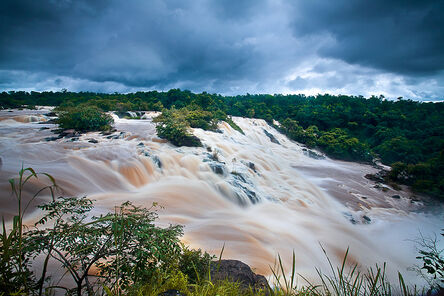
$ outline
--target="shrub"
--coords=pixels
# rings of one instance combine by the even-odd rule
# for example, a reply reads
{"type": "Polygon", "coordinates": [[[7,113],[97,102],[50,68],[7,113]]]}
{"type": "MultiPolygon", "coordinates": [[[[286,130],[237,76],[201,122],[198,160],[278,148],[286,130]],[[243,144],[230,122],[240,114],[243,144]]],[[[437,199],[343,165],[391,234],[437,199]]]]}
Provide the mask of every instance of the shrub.
{"type": "Polygon", "coordinates": [[[179,263],[179,268],[181,272],[187,275],[189,282],[194,284],[199,282],[201,278],[202,280],[207,276],[209,269],[209,265],[211,260],[215,259],[215,256],[212,256],[206,252],[204,252],[200,249],[196,250],[188,248],[187,246],[183,245],[182,248],[182,254],[179,263]]]}
{"type": "Polygon", "coordinates": [[[160,116],[156,117],[153,121],[157,123],[156,128],[158,136],[165,139],[169,140],[173,144],[177,146],[183,146],[198,147],[202,146],[200,139],[190,133],[187,128],[188,124],[183,114],[174,108],[170,110],[165,109],[160,116]]]}
{"type": "Polygon", "coordinates": [[[111,129],[111,124],[114,122],[111,116],[105,113],[98,108],[94,106],[86,106],[84,107],[80,106],[78,107],[74,107],[68,108],[63,111],[58,111],[59,119],[58,117],[57,122],[61,128],[66,129],[74,129],[80,131],[102,131],[111,129]]]}

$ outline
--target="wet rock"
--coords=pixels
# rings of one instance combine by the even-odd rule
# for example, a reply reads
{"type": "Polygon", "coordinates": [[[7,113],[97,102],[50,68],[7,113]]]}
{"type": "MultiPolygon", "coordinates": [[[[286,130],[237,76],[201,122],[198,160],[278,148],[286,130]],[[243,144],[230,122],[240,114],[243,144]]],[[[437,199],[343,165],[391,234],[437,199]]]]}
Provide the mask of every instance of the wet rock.
{"type": "Polygon", "coordinates": [[[240,283],[241,288],[247,289],[251,288],[255,291],[263,289],[268,289],[269,287],[268,283],[265,277],[261,275],[255,274],[248,265],[240,261],[236,260],[222,260],[212,262],[210,267],[211,273],[211,277],[214,282],[227,280],[240,283]]]}
{"type": "Polygon", "coordinates": [[[156,155],[152,157],[153,162],[160,168],[162,168],[162,163],[158,156],[156,155]]]}
{"type": "Polygon", "coordinates": [[[263,129],[264,132],[267,137],[269,137],[270,141],[272,142],[280,145],[280,142],[276,139],[274,135],[268,132],[267,130],[263,129]]]}
{"type": "Polygon", "coordinates": [[[254,171],[255,173],[256,171],[255,164],[252,162],[248,162],[248,167],[254,171]]]}
{"type": "Polygon", "coordinates": [[[52,112],[49,112],[45,114],[44,115],[48,117],[57,117],[57,114],[55,112],[51,111],[52,112]]]}
{"type": "Polygon", "coordinates": [[[50,120],[42,121],[38,122],[38,124],[57,124],[57,119],[48,119],[50,120]]]}
{"type": "Polygon", "coordinates": [[[208,152],[212,152],[212,148],[209,146],[207,146],[206,149],[208,152]]]}
{"type": "Polygon", "coordinates": [[[246,178],[242,175],[244,174],[242,174],[234,171],[230,173],[233,175],[234,179],[244,183],[247,183],[246,178]]]}
{"type": "Polygon", "coordinates": [[[260,200],[256,194],[257,193],[253,191],[244,186],[241,186],[244,192],[252,203],[255,204],[259,202],[260,200]]]}
{"type": "Polygon", "coordinates": [[[366,199],[367,199],[369,198],[365,196],[361,196],[361,198],[365,200],[366,199]]]}
{"type": "Polygon", "coordinates": [[[325,156],[316,152],[312,150],[308,150],[308,149],[303,153],[306,155],[311,158],[319,160],[320,159],[325,159],[325,156]]]}
{"type": "Polygon", "coordinates": [[[80,136],[81,133],[76,131],[73,129],[66,129],[68,130],[64,130],[59,133],[60,137],[71,138],[80,136]]]}
{"type": "Polygon", "coordinates": [[[77,141],[79,141],[79,138],[77,137],[74,137],[70,138],[71,143],[72,142],[77,141]]]}
{"type": "Polygon", "coordinates": [[[170,289],[166,291],[159,294],[157,295],[160,296],[185,296],[187,295],[177,290],[173,289],[170,289]]]}
{"type": "Polygon", "coordinates": [[[377,183],[379,184],[374,185],[373,187],[377,189],[382,190],[384,192],[390,191],[389,190],[389,188],[385,186],[382,186],[384,185],[377,183]]]}
{"type": "Polygon", "coordinates": [[[216,174],[224,176],[226,175],[226,169],[224,165],[220,163],[216,162],[210,162],[208,163],[213,172],[216,174]]]}
{"type": "Polygon", "coordinates": [[[356,220],[351,213],[347,212],[344,212],[343,214],[345,218],[349,220],[352,224],[357,224],[357,221],[356,220]]]}
{"type": "Polygon", "coordinates": [[[45,138],[44,139],[44,140],[49,142],[50,141],[56,141],[56,140],[61,138],[59,137],[47,137],[45,138]]]}
{"type": "Polygon", "coordinates": [[[203,146],[201,140],[196,136],[192,135],[192,136],[187,137],[183,140],[182,145],[182,146],[193,147],[201,147],[203,146]]]}
{"type": "Polygon", "coordinates": [[[388,172],[384,170],[380,170],[380,171],[374,174],[366,174],[364,177],[372,181],[377,182],[384,183],[386,179],[388,172]]]}
{"type": "Polygon", "coordinates": [[[49,127],[41,127],[40,130],[44,130],[49,129],[49,127]]]}
{"type": "Polygon", "coordinates": [[[371,218],[365,215],[361,218],[363,218],[365,224],[366,223],[367,224],[371,222],[371,218]]]}
{"type": "Polygon", "coordinates": [[[236,192],[237,198],[241,203],[243,205],[247,205],[244,201],[246,197],[250,202],[254,204],[258,203],[261,199],[252,188],[254,188],[253,187],[250,181],[249,183],[246,178],[241,174],[240,173],[232,172],[232,176],[235,178],[229,182],[231,184],[240,190],[239,192],[236,192]],[[241,196],[243,195],[244,197],[241,196]]]}
{"type": "Polygon", "coordinates": [[[127,133],[122,131],[121,133],[120,131],[120,134],[114,136],[113,139],[123,139],[126,135],[127,133]]]}
{"type": "Polygon", "coordinates": [[[391,197],[395,199],[399,199],[402,197],[399,195],[392,195],[391,197]]]}
{"type": "Polygon", "coordinates": [[[145,146],[143,142],[141,142],[136,146],[140,147],[144,147],[145,146]]]}
{"type": "Polygon", "coordinates": [[[89,139],[88,142],[96,144],[98,143],[98,140],[94,139],[89,139]]]}

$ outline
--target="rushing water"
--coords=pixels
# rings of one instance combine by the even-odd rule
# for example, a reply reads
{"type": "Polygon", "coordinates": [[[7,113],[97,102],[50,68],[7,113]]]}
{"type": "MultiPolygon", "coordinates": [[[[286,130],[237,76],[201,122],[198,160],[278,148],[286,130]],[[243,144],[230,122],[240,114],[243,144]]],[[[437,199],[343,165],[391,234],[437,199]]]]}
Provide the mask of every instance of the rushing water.
{"type": "MultiPolygon", "coordinates": [[[[291,254],[295,250],[297,272],[311,279],[315,277],[315,267],[328,271],[327,262],[320,245],[325,249],[334,263],[339,264],[348,246],[351,261],[367,267],[387,262],[392,274],[399,270],[414,282],[416,275],[406,270],[415,263],[415,250],[413,241],[421,233],[428,235],[444,227],[442,211],[424,213],[426,208],[421,200],[416,202],[409,191],[375,188],[375,183],[364,178],[366,173],[374,173],[378,170],[368,165],[331,160],[288,139],[262,120],[239,118],[233,120],[244,130],[245,136],[234,130],[226,123],[221,123],[219,133],[195,129],[193,133],[205,143],[203,148],[176,147],[158,138],[151,120],[152,113],[147,113],[142,120],[120,119],[114,115],[117,132],[107,136],[96,133],[83,134],[78,140],[64,138],[53,141],[44,140],[55,135],[50,130],[57,126],[47,123],[47,110],[0,112],[1,193],[0,200],[2,214],[9,218],[15,210],[6,180],[15,176],[23,163],[40,172],[46,172],[54,176],[66,195],[88,196],[96,201],[96,211],[104,212],[127,200],[146,207],[157,201],[163,207],[160,224],[179,223],[185,226],[184,242],[217,254],[225,243],[224,257],[243,260],[262,274],[269,274],[278,253],[285,263],[291,263],[291,254]]],[[[42,185],[35,181],[28,189],[29,194],[42,185]]],[[[30,224],[39,214],[36,210],[27,220],[30,224]]],[[[49,199],[43,196],[36,203],[49,199]]]]}

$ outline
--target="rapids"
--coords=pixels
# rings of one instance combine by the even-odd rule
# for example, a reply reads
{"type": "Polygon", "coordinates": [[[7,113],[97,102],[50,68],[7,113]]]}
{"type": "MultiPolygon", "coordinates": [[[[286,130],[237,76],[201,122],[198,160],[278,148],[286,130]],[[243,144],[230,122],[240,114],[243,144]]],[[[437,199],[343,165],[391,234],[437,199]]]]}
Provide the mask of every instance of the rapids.
{"type": "MultiPolygon", "coordinates": [[[[185,226],[183,242],[218,255],[225,243],[224,258],[239,259],[253,267],[257,272],[268,275],[279,253],[286,267],[290,268],[292,252],[295,251],[297,272],[309,279],[316,279],[315,266],[328,273],[327,261],[320,245],[326,250],[334,264],[340,264],[346,249],[350,248],[349,260],[365,267],[386,262],[393,277],[399,269],[410,282],[418,282],[419,278],[407,269],[415,264],[416,249],[413,241],[421,232],[425,235],[433,233],[444,227],[442,205],[434,205],[435,213],[427,209],[424,201],[417,200],[407,189],[396,191],[386,185],[384,191],[363,175],[377,172],[377,168],[362,164],[333,160],[290,140],[260,119],[232,118],[244,130],[245,136],[234,130],[224,122],[219,125],[220,132],[211,132],[198,129],[192,130],[205,144],[202,148],[176,147],[158,138],[152,119],[153,113],[147,113],[140,119],[121,119],[114,115],[116,132],[110,135],[102,135],[98,132],[83,134],[79,138],[46,140],[54,135],[50,130],[57,126],[47,122],[48,107],[38,110],[0,110],[0,158],[1,214],[10,218],[15,210],[7,179],[16,176],[23,163],[39,172],[45,172],[54,176],[66,195],[86,196],[97,201],[95,211],[104,212],[127,200],[146,207],[156,201],[165,208],[159,211],[161,224],[178,223],[185,226]]],[[[27,190],[28,196],[42,185],[35,181],[27,190]]],[[[27,223],[32,223],[40,213],[36,210],[29,215],[27,223]]],[[[43,196],[35,203],[41,203],[50,197],[43,196]]]]}

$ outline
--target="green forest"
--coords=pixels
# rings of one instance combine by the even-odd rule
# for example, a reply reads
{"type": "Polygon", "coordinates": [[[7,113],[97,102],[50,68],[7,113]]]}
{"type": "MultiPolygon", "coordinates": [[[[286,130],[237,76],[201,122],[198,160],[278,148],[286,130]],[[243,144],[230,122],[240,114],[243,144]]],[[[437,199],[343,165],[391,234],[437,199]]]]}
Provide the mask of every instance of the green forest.
{"type": "MultiPolygon", "coordinates": [[[[88,92],[32,92],[14,91],[0,93],[0,108],[16,108],[43,105],[58,106],[57,110],[88,110],[89,114],[98,114],[100,129],[105,129],[104,124],[109,124],[108,120],[96,112],[115,111],[119,112],[148,110],[165,112],[157,121],[159,136],[166,138],[176,145],[201,146],[200,140],[194,137],[187,131],[186,126],[211,130],[217,130],[217,121],[224,120],[241,133],[243,131],[231,120],[231,116],[239,116],[264,119],[289,137],[310,147],[320,149],[332,158],[370,163],[378,158],[385,164],[389,165],[393,168],[388,177],[391,181],[412,186],[413,190],[444,198],[444,103],[420,102],[399,98],[394,101],[385,99],[383,96],[366,98],[359,96],[331,95],[326,94],[317,96],[268,94],[225,96],[203,92],[197,94],[187,90],[173,89],[166,92],[153,91],[124,94],[108,94],[88,92]]],[[[65,112],[64,123],[67,128],[70,122],[69,113],[65,112]]]]}

